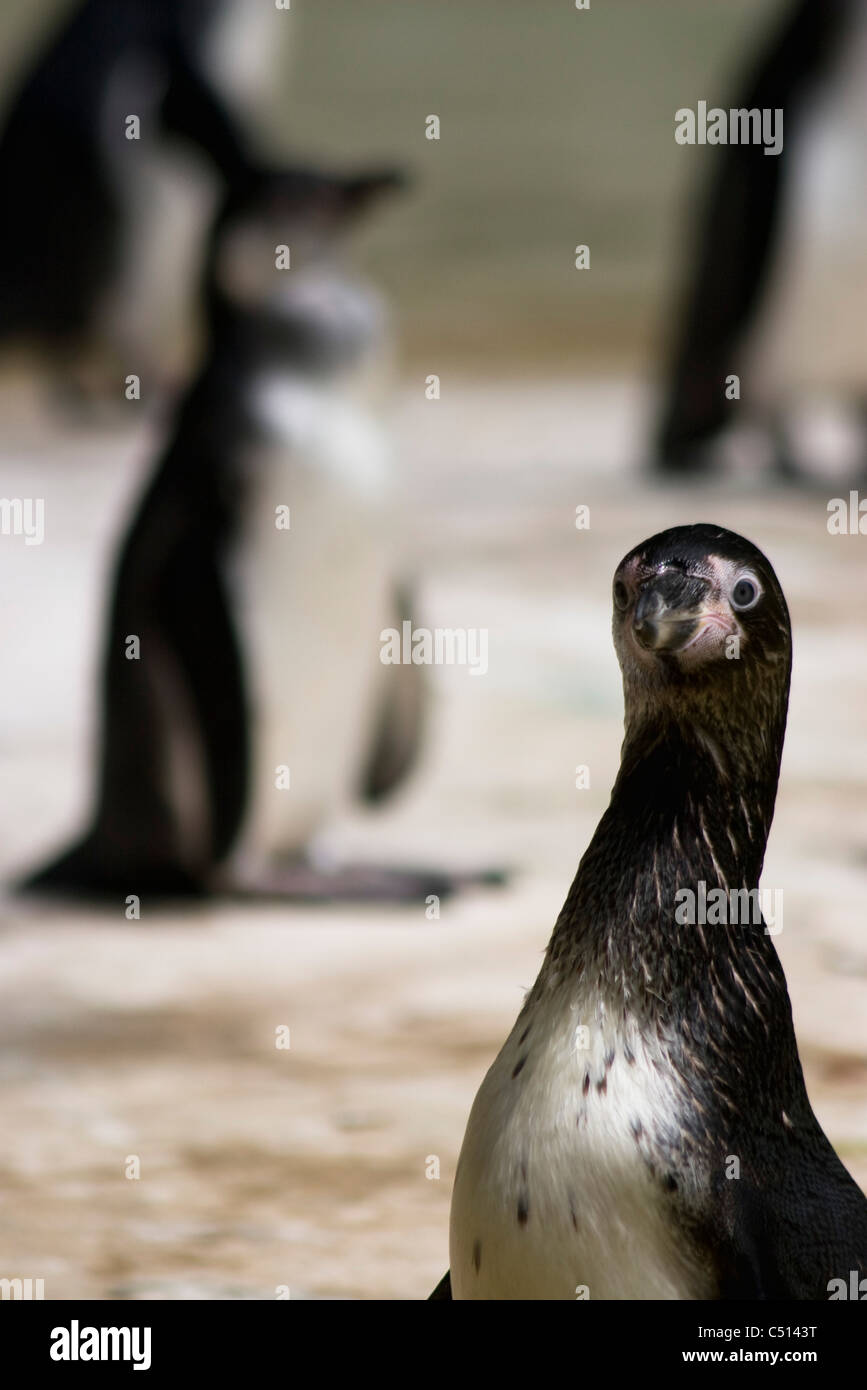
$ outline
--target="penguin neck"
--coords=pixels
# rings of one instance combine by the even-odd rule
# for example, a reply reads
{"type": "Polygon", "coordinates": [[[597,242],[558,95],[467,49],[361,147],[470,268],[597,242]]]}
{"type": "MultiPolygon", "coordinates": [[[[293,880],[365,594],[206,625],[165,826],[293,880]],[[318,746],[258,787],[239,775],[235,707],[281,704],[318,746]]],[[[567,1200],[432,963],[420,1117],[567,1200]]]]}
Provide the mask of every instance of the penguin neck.
{"type": "Polygon", "coordinates": [[[240,316],[232,317],[228,315],[214,326],[209,363],[212,372],[218,375],[229,374],[240,380],[248,381],[252,377],[272,371],[295,371],[301,366],[302,352],[293,350],[294,345],[277,337],[267,324],[260,324],[240,316]]]}
{"type": "Polygon", "coordinates": [[[344,338],[329,322],[300,312],[295,315],[235,310],[214,297],[209,307],[209,361],[212,371],[219,373],[227,369],[245,379],[264,374],[277,374],[313,380],[331,380],[353,366],[367,351],[367,343],[356,343],[349,337],[344,338]]]}
{"type": "Polygon", "coordinates": [[[627,725],[620,769],[608,807],[583,858],[551,941],[553,958],[581,968],[595,958],[601,973],[643,990],[651,978],[685,981],[707,968],[711,958],[737,953],[764,928],[738,925],[709,925],[702,931],[681,923],[692,894],[699,924],[708,893],[722,889],[727,899],[732,893],[757,892],[775,801],[783,733],[764,740],[758,732],[739,731],[737,739],[727,738],[725,724],[716,726],[656,718],[627,725]]]}
{"type": "Polygon", "coordinates": [[[610,808],[620,826],[641,807],[642,835],[673,847],[669,853],[679,858],[678,841],[686,857],[683,868],[712,866],[721,886],[758,885],[775,806],[785,726],[785,707],[776,718],[761,710],[745,724],[729,722],[721,711],[700,706],[696,711],[674,711],[628,721],[610,808]],[[688,853],[682,837],[694,838],[694,850],[688,853]]]}

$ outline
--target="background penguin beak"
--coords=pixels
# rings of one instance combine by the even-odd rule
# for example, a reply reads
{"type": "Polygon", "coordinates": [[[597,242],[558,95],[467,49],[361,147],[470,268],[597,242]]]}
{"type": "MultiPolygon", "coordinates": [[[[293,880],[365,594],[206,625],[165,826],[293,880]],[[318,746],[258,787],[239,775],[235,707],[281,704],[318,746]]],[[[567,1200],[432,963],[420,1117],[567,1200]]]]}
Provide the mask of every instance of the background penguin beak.
{"type": "Polygon", "coordinates": [[[702,600],[707,586],[700,581],[688,580],[682,574],[664,574],[643,588],[637,601],[633,617],[632,630],[636,640],[645,650],[657,652],[677,652],[683,650],[697,634],[703,620],[710,615],[702,600]]]}
{"type": "Polygon", "coordinates": [[[411,181],[407,171],[397,168],[388,168],[373,171],[347,179],[342,187],[341,196],[342,211],[344,216],[355,216],[365,211],[371,203],[386,193],[405,191],[410,185],[411,181]]]}

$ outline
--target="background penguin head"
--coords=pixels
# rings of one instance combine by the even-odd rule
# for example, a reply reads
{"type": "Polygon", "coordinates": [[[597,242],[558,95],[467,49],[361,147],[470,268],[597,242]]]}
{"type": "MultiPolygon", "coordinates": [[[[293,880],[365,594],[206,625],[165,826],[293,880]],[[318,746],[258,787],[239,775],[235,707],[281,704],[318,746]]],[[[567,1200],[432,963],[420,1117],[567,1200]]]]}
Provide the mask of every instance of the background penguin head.
{"type": "Polygon", "coordinates": [[[743,734],[764,738],[764,731],[776,731],[768,746],[782,746],[791,664],[791,634],[787,604],[773,569],[761,551],[744,538],[717,526],[699,524],[672,528],[652,537],[630,551],[619,564],[613,582],[613,636],[623,676],[627,726],[664,715],[699,725],[713,738],[740,745],[743,734]]]}
{"type": "Polygon", "coordinates": [[[339,263],[344,241],[361,216],[382,194],[404,186],[405,178],[398,170],[380,169],[344,176],[302,168],[276,170],[251,170],[229,191],[217,216],[210,239],[204,274],[204,299],[212,336],[232,325],[246,324],[264,352],[309,360],[313,364],[350,355],[380,327],[380,308],[376,298],[350,279],[339,263]]]}

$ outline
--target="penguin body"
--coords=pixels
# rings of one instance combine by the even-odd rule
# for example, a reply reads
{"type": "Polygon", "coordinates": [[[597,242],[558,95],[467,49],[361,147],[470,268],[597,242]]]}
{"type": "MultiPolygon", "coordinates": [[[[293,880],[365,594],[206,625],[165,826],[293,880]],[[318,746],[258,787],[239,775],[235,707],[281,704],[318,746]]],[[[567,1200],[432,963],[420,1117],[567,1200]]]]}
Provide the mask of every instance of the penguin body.
{"type": "MultiPolygon", "coordinates": [[[[344,180],[304,172],[253,178],[251,189],[230,195],[214,234],[205,281],[212,341],[202,369],[180,406],[174,431],[120,550],[105,652],[101,767],[93,826],[82,842],[29,880],[29,886],[86,892],[170,894],[241,885],[316,896],[312,869],[299,863],[317,830],[355,795],[383,796],[401,779],[414,758],[422,710],[417,669],[389,668],[380,663],[380,631],[401,618],[388,512],[389,462],[384,433],[366,397],[365,377],[385,341],[383,313],[375,296],[329,264],[329,248],[365,201],[396,182],[391,174],[344,180]],[[292,269],[277,269],[273,252],[283,234],[292,247],[292,269]]],[[[351,890],[332,877],[333,893],[351,890]]]]}
{"type": "Polygon", "coordinates": [[[807,397],[858,400],[867,393],[863,364],[867,358],[867,252],[862,231],[867,220],[867,5],[859,4],[849,13],[846,30],[828,70],[819,81],[799,118],[782,207],[779,241],[752,340],[745,345],[744,375],[752,397],[768,413],[807,397]]]}
{"type": "Polygon", "coordinates": [[[721,528],[699,525],[662,532],[628,554],[615,573],[613,631],[624,682],[627,727],[612,799],[584,856],[553,933],[543,965],[510,1037],[485,1078],[473,1106],[456,1173],[451,1219],[451,1269],[436,1298],[827,1299],[834,1280],[867,1270],[867,1203],[816,1121],[805,1089],[784,974],[760,910],[759,881],[773,811],[785,728],[791,654],[789,621],[782,590],[766,558],[750,543],[721,528]]]}
{"type": "MultiPolygon", "coordinates": [[[[248,492],[229,581],[254,712],[250,802],[240,848],[253,856],[282,857],[300,853],[327,819],[353,801],[362,774],[361,757],[372,726],[384,677],[377,636],[392,621],[394,575],[389,515],[390,463],[384,429],[339,382],[292,380],[267,373],[250,383],[249,404],[257,425],[258,442],[245,457],[248,492]],[[291,786],[286,795],[274,795],[276,768],[291,763],[291,786]],[[275,527],[279,506],[290,505],[288,532],[275,527]]],[[[332,286],[337,298],[348,286],[332,286]]]]}
{"type": "MultiPolygon", "coordinates": [[[[867,209],[867,164],[864,159],[867,9],[862,0],[829,0],[821,6],[794,0],[730,106],[783,112],[783,150],[769,157],[761,145],[734,145],[708,152],[713,163],[699,216],[694,253],[677,319],[656,441],[656,466],[669,473],[704,472],[722,459],[719,447],[734,423],[747,420],[765,437],[765,451],[781,474],[790,476],[839,459],[851,470],[853,453],[833,441],[846,432],[845,415],[858,433],[867,384],[860,367],[867,293],[867,261],[859,232],[867,209]],[[733,375],[740,381],[737,396],[730,390],[733,375]]],[[[855,440],[855,461],[864,445],[855,440]]]]}

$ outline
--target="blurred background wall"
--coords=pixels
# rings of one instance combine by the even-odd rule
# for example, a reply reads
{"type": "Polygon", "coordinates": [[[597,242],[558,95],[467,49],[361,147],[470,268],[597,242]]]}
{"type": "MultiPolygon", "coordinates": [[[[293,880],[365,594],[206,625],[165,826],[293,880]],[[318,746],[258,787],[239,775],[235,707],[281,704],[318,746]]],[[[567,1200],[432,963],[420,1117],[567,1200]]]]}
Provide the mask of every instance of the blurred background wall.
{"type": "Polygon", "coordinates": [[[485,0],[457,7],[385,0],[374,6],[329,0],[297,10],[305,60],[296,64],[280,112],[297,145],[340,155],[383,147],[418,171],[417,195],[369,237],[371,261],[402,307],[403,341],[409,358],[447,357],[497,371],[507,364],[545,369],[555,361],[593,371],[618,363],[640,366],[652,348],[689,227],[683,216],[692,182],[707,170],[706,150],[674,144],[673,109],[701,98],[727,104],[733,78],[781,8],[778,0],[619,1],[578,12],[568,3],[485,0]],[[591,246],[591,274],[575,274],[573,248],[579,242],[591,246]],[[439,113],[443,130],[439,143],[423,139],[423,117],[439,113]]]}
{"type": "MultiPolygon", "coordinates": [[[[381,156],[402,160],[418,178],[412,197],[364,232],[369,268],[397,301],[406,363],[461,362],[494,372],[508,365],[544,370],[552,363],[598,372],[616,364],[645,368],[664,330],[661,321],[689,232],[688,197],[709,169],[708,150],[674,143],[674,109],[700,100],[727,105],[748,51],[754,51],[783,7],[779,0],[622,0],[578,13],[567,0],[476,0],[466,5],[427,4],[420,0],[293,0],[291,11],[279,16],[287,36],[271,92],[235,73],[272,148],[337,162],[381,156]],[[591,274],[575,274],[572,247],[581,241],[591,247],[591,274]],[[442,119],[440,142],[424,139],[424,118],[434,112],[442,119]]],[[[7,0],[0,15],[0,91],[67,4],[66,0],[7,0]]]]}

